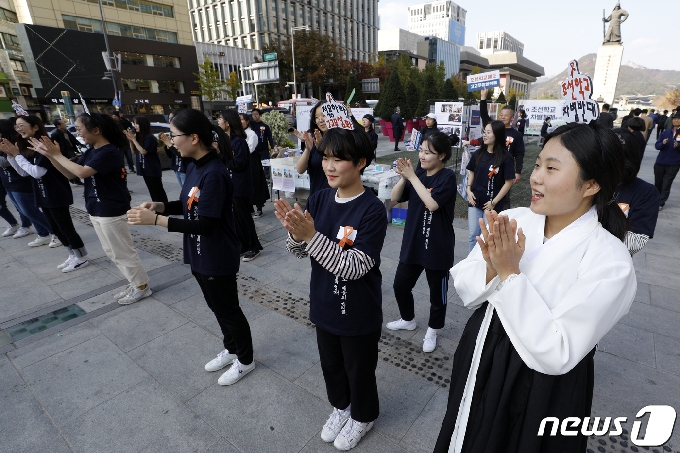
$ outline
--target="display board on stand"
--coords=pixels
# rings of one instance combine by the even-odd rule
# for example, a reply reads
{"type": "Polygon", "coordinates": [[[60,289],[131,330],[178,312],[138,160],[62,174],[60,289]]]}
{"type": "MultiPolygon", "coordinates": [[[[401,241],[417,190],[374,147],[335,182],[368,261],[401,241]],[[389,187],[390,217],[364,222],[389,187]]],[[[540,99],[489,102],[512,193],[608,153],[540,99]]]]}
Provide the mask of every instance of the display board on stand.
{"type": "Polygon", "coordinates": [[[540,131],[545,120],[548,116],[553,120],[557,119],[562,120],[562,110],[561,105],[564,101],[554,100],[518,100],[518,111],[525,110],[527,117],[527,125],[525,129],[525,135],[540,135],[540,131]]]}

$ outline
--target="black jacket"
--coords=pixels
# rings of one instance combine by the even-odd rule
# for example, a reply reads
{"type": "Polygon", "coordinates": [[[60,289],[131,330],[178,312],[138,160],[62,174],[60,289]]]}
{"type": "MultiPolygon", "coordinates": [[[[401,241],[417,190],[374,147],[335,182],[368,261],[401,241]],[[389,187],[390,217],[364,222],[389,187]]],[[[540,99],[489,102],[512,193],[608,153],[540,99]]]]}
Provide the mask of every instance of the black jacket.
{"type": "Polygon", "coordinates": [[[75,156],[76,151],[78,151],[80,145],[76,138],[67,130],[63,133],[59,129],[55,129],[50,136],[51,139],[59,144],[61,152],[64,156],[70,159],[75,156]],[[72,149],[69,149],[69,142],[71,143],[72,149]],[[64,133],[67,135],[65,137],[64,133]]]}
{"type": "Polygon", "coordinates": [[[610,113],[606,112],[601,112],[598,118],[598,123],[599,123],[606,127],[610,129],[613,129],[613,124],[614,120],[612,115],[610,113]]]}
{"type": "Polygon", "coordinates": [[[400,114],[395,112],[391,117],[392,129],[394,130],[403,131],[404,129],[403,118],[400,114]]]}

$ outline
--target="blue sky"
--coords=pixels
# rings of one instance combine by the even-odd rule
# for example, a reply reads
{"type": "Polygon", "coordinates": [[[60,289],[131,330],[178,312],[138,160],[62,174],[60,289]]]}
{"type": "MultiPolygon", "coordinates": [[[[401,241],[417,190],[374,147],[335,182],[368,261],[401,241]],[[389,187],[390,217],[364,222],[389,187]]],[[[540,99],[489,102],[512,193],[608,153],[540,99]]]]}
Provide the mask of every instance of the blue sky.
{"type": "MultiPolygon", "coordinates": [[[[453,0],[467,11],[466,32],[466,45],[473,46],[477,32],[503,30],[525,44],[524,56],[543,66],[547,75],[554,75],[565,69],[569,60],[578,58],[589,53],[596,53],[602,41],[602,9],[606,10],[607,16],[613,9],[617,1],[605,0],[540,1],[530,0],[453,0]]],[[[622,26],[622,37],[624,46],[623,63],[630,61],[652,69],[680,70],[680,58],[674,49],[680,16],[680,0],[621,0],[621,7],[629,13],[630,17],[622,26]]],[[[417,0],[380,0],[378,4],[382,29],[397,27],[407,29],[407,6],[424,3],[417,0]]]]}

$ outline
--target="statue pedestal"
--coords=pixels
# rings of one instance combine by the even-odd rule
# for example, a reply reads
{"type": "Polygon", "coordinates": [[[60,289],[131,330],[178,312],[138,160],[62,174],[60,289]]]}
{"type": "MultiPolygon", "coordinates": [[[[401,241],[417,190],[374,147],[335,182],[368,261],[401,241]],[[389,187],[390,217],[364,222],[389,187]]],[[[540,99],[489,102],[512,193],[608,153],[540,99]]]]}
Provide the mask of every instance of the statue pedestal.
{"type": "Polygon", "coordinates": [[[618,43],[608,43],[601,46],[598,50],[593,81],[593,92],[592,99],[597,100],[600,96],[604,99],[604,103],[613,104],[618,77],[624,48],[622,44],[618,43]]]}

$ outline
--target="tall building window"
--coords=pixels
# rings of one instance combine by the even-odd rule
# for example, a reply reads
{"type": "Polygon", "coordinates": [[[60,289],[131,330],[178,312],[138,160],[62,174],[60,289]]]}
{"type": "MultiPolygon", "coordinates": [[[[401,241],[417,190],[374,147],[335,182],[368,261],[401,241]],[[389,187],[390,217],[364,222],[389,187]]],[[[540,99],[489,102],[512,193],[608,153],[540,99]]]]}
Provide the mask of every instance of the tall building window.
{"type": "Polygon", "coordinates": [[[9,22],[16,23],[18,23],[18,18],[15,12],[9,10],[4,8],[0,8],[0,19],[3,19],[9,22]]]}
{"type": "MultiPolygon", "coordinates": [[[[177,33],[175,32],[154,29],[110,22],[106,22],[107,32],[112,35],[159,41],[164,42],[177,43],[177,33]]],[[[102,32],[101,23],[99,20],[77,17],[66,15],[62,15],[62,19],[64,23],[64,28],[72,30],[100,33],[102,32]]]]}
{"type": "MultiPolygon", "coordinates": [[[[159,16],[170,17],[174,17],[173,7],[168,5],[146,0],[102,0],[103,6],[109,6],[121,9],[126,9],[126,10],[159,16]]],[[[98,4],[98,0],[82,0],[91,3],[98,4]]]]}

